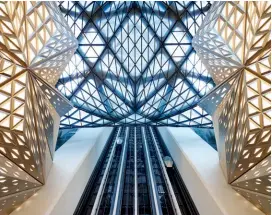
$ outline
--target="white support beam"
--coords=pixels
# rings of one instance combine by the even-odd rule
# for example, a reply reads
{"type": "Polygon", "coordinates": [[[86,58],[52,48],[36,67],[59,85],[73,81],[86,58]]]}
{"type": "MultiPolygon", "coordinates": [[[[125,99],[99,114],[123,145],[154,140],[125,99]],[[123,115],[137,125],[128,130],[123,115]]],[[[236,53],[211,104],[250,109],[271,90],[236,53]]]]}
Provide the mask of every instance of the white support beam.
{"type": "Polygon", "coordinates": [[[182,215],[182,214],[179,207],[174,191],[171,183],[167,173],[166,168],[164,164],[163,159],[160,152],[158,145],[158,144],[154,135],[153,131],[151,127],[149,127],[150,132],[154,143],[158,158],[162,171],[162,173],[166,183],[165,183],[167,187],[170,199],[176,215],[182,215]]]}
{"type": "Polygon", "coordinates": [[[155,182],[154,174],[152,166],[152,164],[148,147],[146,138],[145,127],[142,127],[142,133],[144,149],[145,157],[147,165],[148,175],[149,180],[150,178],[151,188],[151,192],[152,200],[154,203],[154,209],[153,209],[156,215],[162,215],[161,206],[159,198],[157,191],[156,180],[155,182]]]}
{"type": "Polygon", "coordinates": [[[262,212],[232,189],[227,183],[219,164],[218,152],[215,150],[195,133],[192,129],[188,128],[160,127],[159,131],[174,161],[191,196],[198,210],[200,215],[263,215],[262,212]]]}
{"type": "Polygon", "coordinates": [[[114,156],[116,148],[117,142],[117,140],[120,134],[121,130],[121,128],[117,128],[119,129],[117,135],[117,136],[113,144],[114,144],[112,148],[111,153],[109,157],[109,160],[106,167],[105,172],[102,178],[101,183],[99,187],[98,193],[97,193],[93,208],[92,209],[91,215],[96,215],[98,211],[103,194],[104,189],[106,185],[106,184],[110,169],[114,156]]]}
{"type": "Polygon", "coordinates": [[[46,183],[37,193],[26,201],[21,206],[11,213],[11,215],[61,215],[63,214],[68,215],[73,214],[88,181],[92,173],[113,128],[104,127],[102,128],[83,128],[78,130],[76,134],[59,149],[55,152],[55,156],[53,164],[46,183]]]}
{"type": "Polygon", "coordinates": [[[120,212],[121,207],[120,204],[122,204],[122,200],[123,190],[121,189],[122,185],[124,182],[125,169],[127,152],[128,144],[129,127],[126,127],[126,131],[124,140],[123,141],[123,147],[122,151],[121,160],[119,164],[120,166],[120,170],[118,176],[117,185],[116,194],[114,197],[114,203],[113,208],[112,215],[119,214],[120,212]]]}

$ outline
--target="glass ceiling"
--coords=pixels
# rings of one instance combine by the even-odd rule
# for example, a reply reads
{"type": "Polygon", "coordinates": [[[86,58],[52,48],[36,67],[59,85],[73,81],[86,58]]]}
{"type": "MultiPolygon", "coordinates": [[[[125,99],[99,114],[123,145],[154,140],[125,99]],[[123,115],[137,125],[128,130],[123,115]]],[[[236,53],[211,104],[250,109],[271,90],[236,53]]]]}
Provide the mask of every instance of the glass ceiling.
{"type": "Polygon", "coordinates": [[[61,119],[61,128],[107,126],[126,124],[138,124],[207,127],[212,127],[211,117],[197,105],[198,101],[209,91],[214,87],[214,83],[192,47],[191,41],[211,5],[206,2],[67,2],[59,2],[59,7],[79,42],[79,47],[57,83],[57,88],[73,103],[74,108],[61,119]]]}

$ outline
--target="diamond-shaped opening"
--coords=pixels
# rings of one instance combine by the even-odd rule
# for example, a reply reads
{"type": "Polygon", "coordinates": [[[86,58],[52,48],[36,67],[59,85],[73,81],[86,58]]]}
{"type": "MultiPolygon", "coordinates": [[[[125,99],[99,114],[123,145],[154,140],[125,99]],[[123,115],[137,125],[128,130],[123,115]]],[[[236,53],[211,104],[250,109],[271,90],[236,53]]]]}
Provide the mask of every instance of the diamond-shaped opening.
{"type": "MultiPolygon", "coordinates": [[[[161,125],[182,123],[181,119],[177,120],[171,117],[177,116],[181,117],[182,112],[194,107],[199,99],[207,93],[214,85],[206,69],[196,56],[191,44],[193,32],[197,30],[201,23],[206,12],[208,3],[156,2],[78,2],[73,4],[62,3],[66,8],[61,11],[69,18],[70,26],[76,35],[80,29],[78,36],[79,48],[76,55],[70,62],[57,85],[60,91],[64,94],[74,103],[75,107],[90,114],[102,118],[97,121],[84,121],[79,116],[75,117],[69,116],[70,123],[91,126],[103,125],[103,123],[115,125],[124,124],[140,124],[144,123],[161,125]],[[80,121],[72,122],[76,117],[80,121]]],[[[183,125],[204,125],[203,116],[194,120],[185,121],[183,125]]],[[[213,45],[214,43],[207,44],[204,40],[203,45],[213,45]]],[[[218,64],[225,63],[215,59],[218,64]]]]}
{"type": "Polygon", "coordinates": [[[124,20],[121,27],[112,40],[110,44],[111,48],[116,51],[115,53],[123,67],[129,74],[133,81],[137,81],[145,69],[159,47],[159,41],[152,30],[145,21],[145,20],[141,18],[141,13],[137,9],[133,9],[124,20]]]}

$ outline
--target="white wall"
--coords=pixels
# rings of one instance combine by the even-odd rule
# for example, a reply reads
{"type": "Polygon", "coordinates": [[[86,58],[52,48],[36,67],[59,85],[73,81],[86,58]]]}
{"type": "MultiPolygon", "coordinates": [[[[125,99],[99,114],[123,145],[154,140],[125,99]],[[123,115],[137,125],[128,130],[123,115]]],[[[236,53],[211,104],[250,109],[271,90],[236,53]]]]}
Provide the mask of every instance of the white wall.
{"type": "Polygon", "coordinates": [[[263,215],[263,213],[237,193],[227,184],[224,175],[220,168],[218,155],[216,151],[202,139],[190,128],[171,128],[161,127],[159,130],[181,175],[200,214],[201,215],[263,215]]]}
{"type": "Polygon", "coordinates": [[[12,213],[12,215],[72,215],[75,209],[87,183],[98,159],[110,135],[112,128],[106,127],[101,128],[85,128],[79,129],[75,135],[63,145],[60,149],[56,151],[53,164],[45,185],[40,189],[36,195],[31,197],[21,206],[12,213]]]}

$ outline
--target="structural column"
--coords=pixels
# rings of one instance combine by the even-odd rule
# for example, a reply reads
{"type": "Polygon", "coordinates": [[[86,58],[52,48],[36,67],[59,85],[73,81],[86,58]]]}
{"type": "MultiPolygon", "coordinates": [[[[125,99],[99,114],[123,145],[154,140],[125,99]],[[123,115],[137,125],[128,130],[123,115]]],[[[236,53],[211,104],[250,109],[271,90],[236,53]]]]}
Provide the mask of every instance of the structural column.
{"type": "MultiPolygon", "coordinates": [[[[114,142],[114,144],[112,148],[108,163],[107,164],[104,175],[103,176],[98,192],[96,197],[94,205],[92,209],[91,215],[96,215],[100,205],[100,203],[103,193],[104,188],[106,184],[106,180],[109,173],[110,168],[114,155],[117,143],[118,138],[116,138],[114,142]]],[[[122,128],[118,128],[118,132],[117,137],[120,135],[121,129],[122,128]]]]}
{"type": "Polygon", "coordinates": [[[111,215],[120,214],[120,212],[122,201],[122,188],[124,184],[124,171],[126,163],[127,152],[128,144],[128,139],[129,129],[127,126],[126,131],[125,138],[122,151],[121,160],[119,164],[119,169],[118,174],[117,185],[114,198],[114,204],[112,208],[111,206],[111,215]]]}
{"type": "Polygon", "coordinates": [[[144,145],[144,152],[145,154],[147,167],[148,177],[150,183],[150,187],[151,191],[150,190],[151,195],[152,207],[154,214],[158,215],[162,215],[161,205],[160,202],[157,189],[155,178],[152,166],[150,155],[147,143],[146,136],[146,130],[143,126],[142,128],[142,132],[144,145]]]}
{"type": "Polygon", "coordinates": [[[160,164],[162,170],[163,176],[166,182],[166,184],[170,198],[171,202],[176,214],[179,215],[181,215],[182,214],[179,207],[175,194],[166,170],[161,154],[159,149],[158,144],[155,138],[153,131],[151,127],[149,127],[151,134],[155,147],[156,151],[160,164]]]}
{"type": "Polygon", "coordinates": [[[136,132],[136,128],[135,126],[134,135],[134,215],[138,215],[138,188],[137,171],[137,143],[136,132]]]}

